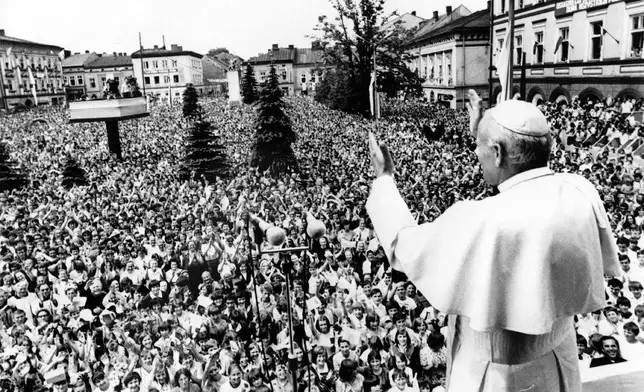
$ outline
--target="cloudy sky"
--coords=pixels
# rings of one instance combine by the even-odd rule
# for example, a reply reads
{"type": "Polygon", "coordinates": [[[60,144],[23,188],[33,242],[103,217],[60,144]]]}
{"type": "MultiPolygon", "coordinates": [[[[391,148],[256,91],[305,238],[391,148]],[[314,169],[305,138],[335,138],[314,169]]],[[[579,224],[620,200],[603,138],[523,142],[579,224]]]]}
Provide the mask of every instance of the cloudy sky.
{"type": "MultiPolygon", "coordinates": [[[[319,15],[336,16],[328,0],[111,0],[104,2],[91,2],[84,0],[0,0],[0,28],[5,29],[6,35],[63,47],[73,52],[94,51],[99,53],[124,52],[130,53],[138,49],[138,35],[141,31],[144,47],[161,46],[163,34],[168,47],[172,44],[182,45],[186,49],[205,54],[210,48],[225,47],[245,58],[264,52],[275,43],[285,46],[292,44],[298,47],[309,47],[310,41],[306,36],[312,34],[319,15]]],[[[386,0],[386,11],[410,12],[415,10],[420,17],[429,18],[434,10],[439,10],[442,15],[447,5],[455,7],[462,4],[472,11],[486,8],[487,0],[386,0]]]]}

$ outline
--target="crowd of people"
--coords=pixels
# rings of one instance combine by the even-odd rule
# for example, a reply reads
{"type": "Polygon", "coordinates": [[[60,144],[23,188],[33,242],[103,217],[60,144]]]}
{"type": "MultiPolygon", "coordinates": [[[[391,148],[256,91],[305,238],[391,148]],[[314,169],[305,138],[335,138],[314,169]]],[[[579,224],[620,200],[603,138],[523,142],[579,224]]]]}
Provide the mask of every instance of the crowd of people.
{"type": "MultiPolygon", "coordinates": [[[[11,157],[29,175],[29,186],[0,194],[0,391],[115,391],[328,392],[443,391],[446,377],[445,318],[400,272],[392,271],[364,210],[371,179],[367,134],[372,131],[390,147],[398,169],[395,178],[418,223],[430,222],[456,201],[489,197],[496,191],[483,183],[469,132],[467,113],[428,103],[385,101],[382,119],[377,122],[327,109],[307,98],[287,98],[284,103],[298,137],[294,148],[302,172],[274,177],[247,167],[255,114],[249,106],[229,106],[223,98],[202,100],[206,115],[225,146],[235,175],[210,181],[196,176],[183,182],[177,174],[188,126],[179,107],[153,106],[149,118],[121,122],[123,161],[110,155],[103,123],[69,124],[65,107],[42,108],[0,117],[0,128],[11,157]],[[306,252],[264,253],[273,248],[249,222],[250,213],[286,230],[286,247],[307,247],[306,252]],[[86,172],[89,185],[67,189],[60,185],[66,156],[74,156],[86,172]],[[325,223],[326,235],[316,241],[306,237],[307,211],[325,223]],[[45,118],[47,123],[31,123],[34,118],[45,118]]],[[[611,220],[623,273],[606,279],[607,307],[590,314],[578,315],[576,324],[580,366],[587,367],[644,359],[644,237],[644,170],[619,145],[639,135],[639,126],[626,118],[628,113],[639,109],[642,102],[581,102],[576,99],[569,105],[542,105],[558,141],[552,151],[551,169],[582,174],[596,185],[611,220]]]]}

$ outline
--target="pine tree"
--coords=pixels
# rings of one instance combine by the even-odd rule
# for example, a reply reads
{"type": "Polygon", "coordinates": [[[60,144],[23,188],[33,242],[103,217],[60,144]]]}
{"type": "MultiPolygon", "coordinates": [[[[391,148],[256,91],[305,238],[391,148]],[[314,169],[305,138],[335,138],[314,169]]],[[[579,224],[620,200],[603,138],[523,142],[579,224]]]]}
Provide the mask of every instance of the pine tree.
{"type": "Polygon", "coordinates": [[[183,93],[183,116],[190,119],[196,120],[201,114],[201,108],[198,103],[198,95],[196,90],[192,84],[188,84],[186,88],[183,93]]]}
{"type": "Polygon", "coordinates": [[[255,102],[258,98],[257,89],[257,84],[253,68],[251,64],[247,63],[245,72],[244,77],[242,81],[242,99],[245,104],[251,104],[255,102]]]}
{"type": "Polygon", "coordinates": [[[11,161],[7,147],[5,143],[0,142],[0,192],[9,191],[15,189],[19,189],[28,184],[27,177],[23,170],[12,160],[11,161]]]}
{"type": "Polygon", "coordinates": [[[88,185],[87,177],[85,170],[80,167],[76,159],[71,156],[68,156],[65,163],[65,168],[62,173],[63,175],[62,186],[66,188],[66,189],[70,189],[74,186],[84,186],[88,185]]]}
{"type": "Polygon", "coordinates": [[[230,170],[230,166],[225,152],[225,148],[219,141],[220,137],[213,132],[213,125],[201,116],[194,123],[192,128],[186,140],[186,156],[185,154],[182,170],[182,174],[184,178],[190,178],[191,174],[198,178],[204,177],[208,182],[213,183],[216,181],[216,177],[228,177],[230,170]]]}
{"type": "Polygon", "coordinates": [[[283,110],[284,105],[275,68],[271,65],[269,76],[259,94],[258,107],[258,114],[255,124],[255,133],[253,139],[250,166],[259,168],[262,172],[268,170],[274,175],[281,173],[299,171],[298,164],[291,145],[296,141],[296,135],[292,128],[290,119],[283,110]]]}

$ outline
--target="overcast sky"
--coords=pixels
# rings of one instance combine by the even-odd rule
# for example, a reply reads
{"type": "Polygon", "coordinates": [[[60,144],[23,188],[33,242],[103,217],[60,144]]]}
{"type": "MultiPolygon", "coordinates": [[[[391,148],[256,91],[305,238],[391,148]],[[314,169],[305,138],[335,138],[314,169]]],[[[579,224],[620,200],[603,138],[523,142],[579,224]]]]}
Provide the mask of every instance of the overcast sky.
{"type": "MultiPolygon", "coordinates": [[[[6,35],[63,47],[73,53],[88,50],[100,53],[123,52],[132,53],[138,49],[138,33],[141,32],[144,48],[163,44],[162,34],[168,47],[172,44],[182,45],[184,49],[204,53],[212,48],[225,47],[244,58],[264,52],[275,43],[284,46],[308,47],[311,41],[305,37],[312,34],[319,15],[336,16],[328,0],[110,0],[103,2],[80,0],[0,0],[0,28],[5,30],[6,35]]],[[[407,0],[386,0],[386,12],[398,11],[400,14],[416,10],[419,17],[430,18],[434,9],[445,14],[445,7],[450,4],[454,8],[462,4],[472,11],[486,8],[487,0],[407,0]]]]}

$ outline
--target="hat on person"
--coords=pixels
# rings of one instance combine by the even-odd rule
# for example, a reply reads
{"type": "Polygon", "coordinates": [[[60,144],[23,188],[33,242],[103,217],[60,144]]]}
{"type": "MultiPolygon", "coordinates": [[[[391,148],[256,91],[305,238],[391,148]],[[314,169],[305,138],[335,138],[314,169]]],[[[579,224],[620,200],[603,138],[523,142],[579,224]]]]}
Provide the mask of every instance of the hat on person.
{"type": "Polygon", "coordinates": [[[546,136],[549,132],[549,127],[548,122],[545,116],[537,107],[530,103],[518,100],[505,100],[494,107],[486,111],[498,124],[512,132],[522,135],[536,137],[546,136]]]}

